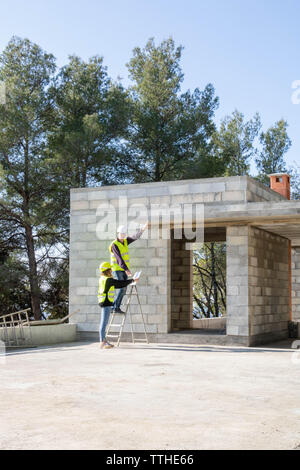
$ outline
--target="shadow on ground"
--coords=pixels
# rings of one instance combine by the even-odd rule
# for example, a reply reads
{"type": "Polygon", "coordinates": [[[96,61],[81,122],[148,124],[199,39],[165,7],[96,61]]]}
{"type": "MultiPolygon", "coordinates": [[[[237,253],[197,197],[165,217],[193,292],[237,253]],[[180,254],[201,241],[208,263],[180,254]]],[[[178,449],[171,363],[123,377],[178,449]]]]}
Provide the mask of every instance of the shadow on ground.
{"type": "MultiPolygon", "coordinates": [[[[288,353],[292,351],[291,346],[293,340],[275,343],[269,346],[247,347],[230,346],[198,345],[184,345],[162,344],[153,343],[146,346],[129,343],[121,343],[120,348],[114,348],[120,350],[124,349],[139,350],[143,350],[147,349],[154,350],[190,352],[237,353],[241,353],[245,354],[249,353],[284,352],[288,353]]],[[[83,341],[85,342],[67,343],[55,345],[21,348],[7,348],[5,354],[7,356],[47,353],[61,351],[67,352],[79,350],[84,346],[99,345],[93,341],[83,341]]]]}

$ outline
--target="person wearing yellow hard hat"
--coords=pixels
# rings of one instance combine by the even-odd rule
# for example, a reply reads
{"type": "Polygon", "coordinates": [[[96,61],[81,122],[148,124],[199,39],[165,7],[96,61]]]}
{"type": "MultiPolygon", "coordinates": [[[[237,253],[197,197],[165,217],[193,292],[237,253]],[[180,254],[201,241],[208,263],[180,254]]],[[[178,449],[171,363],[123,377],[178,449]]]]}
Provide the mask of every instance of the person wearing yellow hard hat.
{"type": "Polygon", "coordinates": [[[108,342],[105,337],[107,325],[113,304],[114,300],[114,294],[115,288],[120,289],[125,287],[134,281],[133,279],[127,280],[117,280],[113,278],[112,273],[111,264],[108,262],[104,262],[100,265],[100,269],[101,275],[99,281],[98,301],[101,308],[101,318],[99,330],[100,344],[101,349],[109,349],[114,346],[108,342]]]}
{"type": "MultiPolygon", "coordinates": [[[[130,269],[129,256],[129,251],[128,246],[132,243],[140,238],[145,230],[149,227],[149,223],[147,223],[133,236],[128,237],[127,232],[127,227],[123,225],[117,228],[117,239],[113,241],[109,247],[109,253],[110,251],[112,269],[114,278],[122,281],[127,280],[129,276],[132,276],[130,269]]],[[[119,292],[114,302],[113,308],[116,313],[124,313],[121,309],[122,300],[126,292],[126,288],[122,288],[119,292]]]]}

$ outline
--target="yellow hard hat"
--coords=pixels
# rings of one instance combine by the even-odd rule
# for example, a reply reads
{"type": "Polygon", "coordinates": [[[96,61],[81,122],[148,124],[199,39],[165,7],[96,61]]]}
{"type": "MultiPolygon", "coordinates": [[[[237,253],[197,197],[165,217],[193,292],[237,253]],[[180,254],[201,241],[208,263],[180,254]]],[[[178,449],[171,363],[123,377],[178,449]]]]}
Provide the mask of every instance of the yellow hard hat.
{"type": "Polygon", "coordinates": [[[103,272],[109,269],[111,269],[111,264],[108,262],[103,262],[100,266],[99,268],[101,272],[103,272]]]}

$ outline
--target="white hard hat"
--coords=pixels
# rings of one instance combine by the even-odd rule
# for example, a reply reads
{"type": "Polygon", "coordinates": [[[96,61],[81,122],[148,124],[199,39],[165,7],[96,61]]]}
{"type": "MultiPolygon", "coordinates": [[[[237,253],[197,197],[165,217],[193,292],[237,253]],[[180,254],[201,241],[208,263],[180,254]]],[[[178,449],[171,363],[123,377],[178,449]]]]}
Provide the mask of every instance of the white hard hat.
{"type": "Polygon", "coordinates": [[[127,227],[124,225],[122,225],[118,227],[117,232],[117,233],[122,234],[127,234],[127,227]]]}

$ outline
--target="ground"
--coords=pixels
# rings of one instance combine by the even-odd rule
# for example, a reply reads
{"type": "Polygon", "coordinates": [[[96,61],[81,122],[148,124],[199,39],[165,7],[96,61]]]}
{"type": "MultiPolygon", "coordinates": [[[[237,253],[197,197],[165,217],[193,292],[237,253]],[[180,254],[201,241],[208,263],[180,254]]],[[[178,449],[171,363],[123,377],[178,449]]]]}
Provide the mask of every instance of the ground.
{"type": "Polygon", "coordinates": [[[255,348],[179,345],[134,345],[123,343],[119,349],[100,350],[97,343],[74,343],[10,352],[5,358],[0,357],[1,382],[0,437],[0,449],[226,449],[295,449],[300,446],[300,359],[292,355],[292,351],[279,346],[271,348],[255,348]]]}

